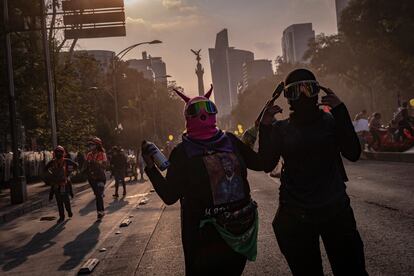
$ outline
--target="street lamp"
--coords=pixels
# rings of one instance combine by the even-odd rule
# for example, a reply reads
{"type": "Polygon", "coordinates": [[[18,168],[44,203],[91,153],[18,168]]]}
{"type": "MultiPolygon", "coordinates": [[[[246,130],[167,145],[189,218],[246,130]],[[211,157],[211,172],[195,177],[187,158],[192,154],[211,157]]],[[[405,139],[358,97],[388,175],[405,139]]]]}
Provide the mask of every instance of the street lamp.
{"type": "Polygon", "coordinates": [[[159,40],[153,40],[153,41],[137,43],[129,46],[124,49],[118,53],[115,57],[119,57],[120,60],[130,51],[138,46],[145,44],[159,44],[163,42],[159,40]]]}
{"type": "Polygon", "coordinates": [[[167,78],[173,77],[170,75],[164,75],[162,76],[154,77],[154,79],[167,78]]]}
{"type": "Polygon", "coordinates": [[[129,46],[122,50],[117,54],[112,57],[112,75],[113,95],[115,107],[115,117],[116,129],[118,128],[119,124],[118,100],[116,77],[117,67],[118,61],[122,60],[122,59],[128,52],[137,47],[141,45],[148,44],[159,44],[163,42],[159,40],[153,40],[151,41],[143,42],[134,44],[129,46]]]}

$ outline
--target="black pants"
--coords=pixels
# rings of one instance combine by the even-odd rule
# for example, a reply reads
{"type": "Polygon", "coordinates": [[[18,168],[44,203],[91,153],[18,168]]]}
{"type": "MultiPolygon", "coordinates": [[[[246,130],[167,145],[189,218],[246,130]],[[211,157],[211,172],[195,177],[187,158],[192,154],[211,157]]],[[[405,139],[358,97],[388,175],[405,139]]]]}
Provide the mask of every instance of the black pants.
{"type": "Polygon", "coordinates": [[[124,195],[126,193],[126,189],[125,176],[124,175],[118,176],[120,175],[114,175],[115,181],[115,194],[118,195],[119,183],[121,182],[123,187],[123,191],[124,195]]]}
{"type": "Polygon", "coordinates": [[[104,194],[105,182],[101,181],[89,181],[90,184],[94,193],[96,200],[96,206],[98,214],[103,212],[104,210],[104,204],[103,200],[104,194]]]}
{"type": "Polygon", "coordinates": [[[184,247],[191,247],[190,251],[185,248],[184,250],[186,261],[186,276],[208,276],[212,275],[235,276],[240,276],[243,272],[247,261],[246,257],[236,252],[221,238],[219,234],[212,225],[205,225],[203,228],[195,244],[191,244],[184,247]]]}
{"type": "Polygon", "coordinates": [[[371,147],[375,145],[376,143],[379,149],[381,145],[381,141],[379,133],[377,130],[370,130],[370,132],[372,135],[372,141],[370,145],[369,146],[371,147]]]}
{"type": "MultiPolygon", "coordinates": [[[[335,214],[324,218],[324,214],[318,213],[313,213],[290,208],[285,206],[280,206],[273,222],[274,231],[280,248],[288,263],[293,275],[324,275],[323,270],[321,257],[319,237],[321,237],[331,265],[332,270],[335,275],[353,276],[366,275],[363,243],[357,229],[352,208],[348,205],[342,208],[335,214]]],[[[327,212],[332,212],[332,210],[327,210],[327,212]]]]}
{"type": "Polygon", "coordinates": [[[59,216],[62,220],[63,219],[65,218],[65,214],[64,210],[65,208],[69,216],[72,214],[70,201],[68,193],[60,193],[59,191],[55,191],[54,193],[56,200],[59,212],[59,216]]]}

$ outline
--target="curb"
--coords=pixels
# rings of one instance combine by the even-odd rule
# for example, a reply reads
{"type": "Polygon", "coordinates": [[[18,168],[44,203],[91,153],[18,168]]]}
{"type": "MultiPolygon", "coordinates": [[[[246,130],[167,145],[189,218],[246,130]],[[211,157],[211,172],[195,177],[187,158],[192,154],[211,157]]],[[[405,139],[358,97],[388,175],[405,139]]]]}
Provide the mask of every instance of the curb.
{"type": "MultiPolygon", "coordinates": [[[[48,197],[49,196],[43,196],[45,198],[38,198],[30,202],[23,203],[19,208],[17,208],[7,213],[0,216],[0,225],[11,221],[23,215],[38,209],[54,204],[57,204],[53,201],[54,202],[49,202],[48,197]]],[[[73,190],[74,194],[77,194],[90,188],[90,187],[89,183],[85,183],[82,185],[73,185],[73,190]]],[[[47,195],[48,193],[49,192],[47,192],[41,193],[39,197],[43,197],[42,196],[43,194],[47,195]]]]}
{"type": "Polygon", "coordinates": [[[382,161],[399,162],[414,163],[414,154],[412,153],[389,152],[374,152],[364,151],[364,154],[368,159],[373,160],[382,161]]]}

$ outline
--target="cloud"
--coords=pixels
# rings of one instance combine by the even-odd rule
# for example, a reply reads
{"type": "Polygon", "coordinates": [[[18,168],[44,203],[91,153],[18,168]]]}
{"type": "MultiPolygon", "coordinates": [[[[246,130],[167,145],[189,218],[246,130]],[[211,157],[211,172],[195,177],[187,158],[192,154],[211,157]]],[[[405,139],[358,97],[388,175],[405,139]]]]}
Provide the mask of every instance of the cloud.
{"type": "Polygon", "coordinates": [[[146,25],[146,21],[142,18],[137,18],[127,17],[126,22],[127,23],[139,25],[146,25]]]}
{"type": "Polygon", "coordinates": [[[163,32],[170,31],[174,31],[174,30],[178,31],[191,28],[200,24],[203,22],[203,18],[200,15],[193,15],[177,16],[172,19],[167,21],[157,22],[156,23],[149,21],[147,21],[141,18],[137,18],[127,17],[126,23],[134,26],[138,26],[143,27],[151,31],[163,32]]]}
{"type": "Polygon", "coordinates": [[[198,11],[198,10],[197,6],[188,5],[181,0],[162,0],[162,5],[169,10],[180,11],[178,12],[187,13],[193,13],[198,11]]]}
{"type": "Polygon", "coordinates": [[[183,4],[181,0],[163,0],[162,3],[162,5],[168,9],[177,9],[184,5],[183,4]]]}

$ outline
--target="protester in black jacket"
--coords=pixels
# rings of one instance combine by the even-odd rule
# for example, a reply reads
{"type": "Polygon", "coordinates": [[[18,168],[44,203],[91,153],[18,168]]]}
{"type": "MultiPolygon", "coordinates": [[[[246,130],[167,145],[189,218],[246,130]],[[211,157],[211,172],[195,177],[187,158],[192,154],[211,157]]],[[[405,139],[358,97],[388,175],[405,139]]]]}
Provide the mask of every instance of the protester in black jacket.
{"type": "Polygon", "coordinates": [[[51,187],[49,195],[49,200],[52,200],[54,195],[58,206],[59,214],[59,218],[58,223],[63,222],[65,218],[65,214],[64,209],[65,208],[67,212],[69,217],[73,217],[69,196],[74,197],[72,187],[71,181],[69,177],[70,173],[77,169],[78,164],[67,158],[64,158],[65,153],[65,149],[61,146],[57,146],[54,152],[54,158],[50,161],[48,163],[45,168],[46,176],[45,180],[51,187]]]}
{"type": "Polygon", "coordinates": [[[113,154],[110,163],[111,172],[115,179],[115,194],[112,196],[116,198],[119,197],[118,191],[119,189],[119,183],[121,183],[123,187],[123,196],[127,195],[126,194],[126,186],[125,179],[127,167],[127,158],[125,154],[122,149],[121,149],[114,145],[113,150],[113,154]]]}
{"type": "Polygon", "coordinates": [[[249,184],[247,178],[247,168],[255,170],[262,170],[262,164],[257,154],[233,135],[222,131],[216,128],[215,119],[216,109],[213,103],[208,99],[211,94],[211,90],[203,97],[197,97],[191,100],[177,90],[176,92],[187,102],[185,111],[187,123],[187,133],[183,135],[182,140],[172,151],[169,160],[171,164],[165,178],[156,168],[151,157],[151,147],[147,143],[142,146],[143,157],[147,165],[145,170],[157,193],[166,204],[173,204],[179,200],[181,204],[182,238],[185,260],[186,275],[241,275],[247,259],[254,260],[256,256],[257,226],[258,220],[255,202],[251,200],[249,184]]]}
{"type": "Polygon", "coordinates": [[[284,161],[282,169],[278,211],[273,222],[273,226],[280,249],[285,256],[293,275],[323,275],[321,256],[319,245],[319,237],[321,237],[328,255],[334,275],[367,275],[364,260],[363,243],[357,230],[355,219],[346,190],[345,182],[348,181],[340,155],[351,161],[358,161],[361,152],[361,148],[346,107],[330,89],[319,86],[312,72],[299,68],[288,75],[285,82],[285,95],[288,99],[292,112],[287,120],[274,121],[274,115],[282,110],[272,102],[269,103],[260,124],[259,137],[259,153],[264,163],[265,171],[270,172],[282,157],[284,161]],[[322,104],[331,108],[329,113],[318,108],[318,93],[321,88],[326,94],[322,99],[322,104]]]}

